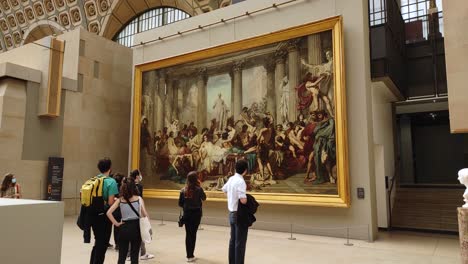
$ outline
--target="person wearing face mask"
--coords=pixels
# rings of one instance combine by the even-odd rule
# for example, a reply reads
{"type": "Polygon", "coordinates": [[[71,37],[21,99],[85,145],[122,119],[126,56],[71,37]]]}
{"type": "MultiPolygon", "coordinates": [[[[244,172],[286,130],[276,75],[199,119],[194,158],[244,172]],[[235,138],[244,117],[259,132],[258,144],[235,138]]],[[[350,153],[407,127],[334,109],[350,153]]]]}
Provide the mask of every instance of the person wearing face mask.
{"type": "Polygon", "coordinates": [[[17,199],[21,198],[21,188],[19,184],[18,185],[17,180],[14,174],[9,173],[4,176],[0,191],[0,197],[5,198],[10,198],[17,199]]]}
{"type": "MultiPolygon", "coordinates": [[[[131,178],[135,181],[135,185],[137,190],[137,194],[142,198],[143,198],[143,186],[141,182],[143,178],[143,176],[137,168],[130,173],[130,178],[131,178]]],[[[156,257],[152,254],[147,253],[146,250],[145,243],[143,242],[141,243],[140,254],[140,260],[148,260],[153,258],[156,257]]]]}

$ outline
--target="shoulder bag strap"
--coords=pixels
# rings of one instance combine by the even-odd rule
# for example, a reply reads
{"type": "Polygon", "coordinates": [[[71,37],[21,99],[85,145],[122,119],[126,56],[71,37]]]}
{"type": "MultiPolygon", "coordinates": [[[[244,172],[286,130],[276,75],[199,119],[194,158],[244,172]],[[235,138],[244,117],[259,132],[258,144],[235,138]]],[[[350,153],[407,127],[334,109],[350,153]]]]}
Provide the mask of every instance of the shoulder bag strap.
{"type": "MultiPolygon", "coordinates": [[[[133,206],[132,204],[128,199],[127,202],[131,208],[138,217],[139,219],[140,217],[140,215],[133,206]]],[[[141,208],[141,205],[140,206],[141,208]]]]}

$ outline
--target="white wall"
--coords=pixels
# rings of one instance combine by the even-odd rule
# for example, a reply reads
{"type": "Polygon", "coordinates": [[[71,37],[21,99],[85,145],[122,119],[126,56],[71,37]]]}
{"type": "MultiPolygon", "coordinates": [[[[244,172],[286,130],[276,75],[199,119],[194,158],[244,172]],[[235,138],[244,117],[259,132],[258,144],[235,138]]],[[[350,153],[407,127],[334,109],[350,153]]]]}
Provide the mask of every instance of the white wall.
{"type": "Polygon", "coordinates": [[[387,191],[385,187],[385,176],[389,176],[389,183],[395,172],[394,143],[394,136],[393,117],[392,102],[396,101],[397,99],[391,92],[389,88],[382,82],[374,82],[372,85],[372,105],[374,141],[376,151],[375,154],[375,174],[377,206],[378,224],[379,227],[387,228],[389,226],[388,219],[389,212],[388,203],[387,191]]]}
{"type": "Polygon", "coordinates": [[[64,220],[63,211],[64,204],[61,202],[56,202],[36,201],[20,199],[8,199],[0,198],[0,214],[2,218],[1,223],[3,227],[2,234],[2,239],[0,239],[0,254],[2,263],[11,263],[20,264],[37,263],[60,264],[61,260],[62,239],[63,225],[64,220]]]}
{"type": "MultiPolygon", "coordinates": [[[[343,15],[344,27],[347,100],[351,207],[347,209],[297,206],[262,205],[258,214],[258,220],[275,222],[271,224],[264,224],[256,227],[273,230],[288,230],[291,221],[298,225],[296,231],[306,233],[317,233],[341,236],[343,231],[321,230],[316,228],[324,228],[350,226],[360,226],[352,236],[367,240],[369,229],[371,238],[375,238],[377,225],[375,197],[374,160],[374,149],[372,119],[372,109],[369,60],[368,0],[303,0],[272,10],[266,11],[244,18],[210,28],[139,47],[134,49],[134,64],[139,64],[194,51],[272,32],[338,15],[343,15]],[[364,200],[358,200],[356,196],[357,187],[364,187],[366,196],[364,200]]],[[[163,27],[142,33],[136,36],[135,43],[152,40],[160,36],[164,36],[210,23],[272,5],[276,0],[250,0],[163,27]]],[[[208,202],[204,212],[206,222],[221,224],[225,224],[226,210],[224,203],[208,202]]],[[[149,202],[153,216],[168,211],[167,217],[175,218],[179,212],[174,200],[154,200],[149,202]]]]}
{"type": "Polygon", "coordinates": [[[446,57],[446,66],[448,90],[450,117],[450,128],[452,133],[468,133],[468,108],[465,106],[468,99],[468,93],[466,87],[468,80],[468,68],[466,65],[466,59],[468,56],[468,34],[466,34],[466,26],[468,23],[468,1],[462,0],[443,0],[444,24],[444,38],[446,57]]]}

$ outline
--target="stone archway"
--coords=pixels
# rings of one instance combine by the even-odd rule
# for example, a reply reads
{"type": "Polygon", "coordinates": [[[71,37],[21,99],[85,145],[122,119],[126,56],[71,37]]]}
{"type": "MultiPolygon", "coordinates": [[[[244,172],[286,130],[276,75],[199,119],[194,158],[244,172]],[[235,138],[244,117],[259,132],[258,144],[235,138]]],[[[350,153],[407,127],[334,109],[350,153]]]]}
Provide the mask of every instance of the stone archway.
{"type": "Polygon", "coordinates": [[[30,25],[30,26],[26,32],[24,32],[24,36],[21,45],[24,45],[30,43],[48,36],[59,35],[66,31],[65,28],[64,28],[57,23],[49,21],[40,21],[35,23],[30,25]]]}

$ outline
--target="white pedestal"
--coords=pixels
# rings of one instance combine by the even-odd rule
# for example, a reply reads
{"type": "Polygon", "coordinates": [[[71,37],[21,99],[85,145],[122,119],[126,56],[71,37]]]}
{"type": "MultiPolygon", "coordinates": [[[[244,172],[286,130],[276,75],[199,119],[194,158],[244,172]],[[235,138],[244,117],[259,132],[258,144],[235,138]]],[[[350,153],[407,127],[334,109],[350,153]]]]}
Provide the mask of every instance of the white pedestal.
{"type": "Polygon", "coordinates": [[[64,217],[64,207],[62,202],[56,202],[16,199],[4,199],[0,198],[0,224],[2,227],[2,233],[0,241],[0,253],[2,263],[10,263],[21,264],[38,263],[59,264],[61,260],[62,237],[64,217]]]}

